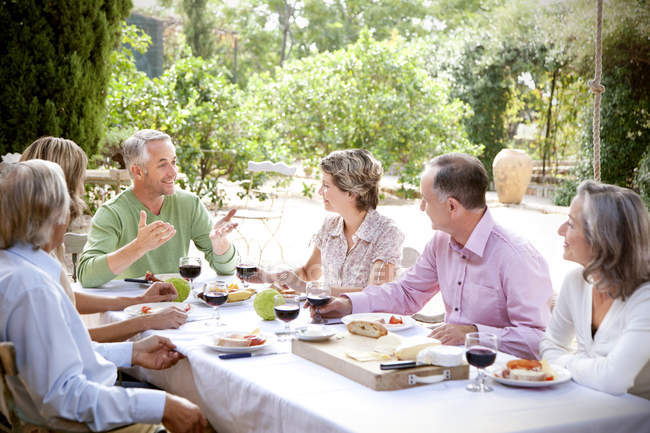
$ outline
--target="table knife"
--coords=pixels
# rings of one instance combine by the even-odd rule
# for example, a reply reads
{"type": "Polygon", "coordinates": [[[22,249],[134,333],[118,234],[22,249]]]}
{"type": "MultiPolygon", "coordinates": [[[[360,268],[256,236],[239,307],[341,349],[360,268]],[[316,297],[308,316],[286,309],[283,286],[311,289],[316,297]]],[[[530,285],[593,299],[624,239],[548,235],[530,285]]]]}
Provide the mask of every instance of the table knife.
{"type": "Polygon", "coordinates": [[[125,278],[124,281],[127,282],[131,282],[144,284],[148,284],[152,283],[152,282],[145,279],[127,278],[125,278]]]}
{"type": "Polygon", "coordinates": [[[383,370],[401,369],[412,368],[419,366],[423,366],[428,364],[417,364],[417,362],[412,360],[407,360],[403,361],[399,361],[383,363],[380,364],[380,369],[383,370]]]}
{"type": "Polygon", "coordinates": [[[262,353],[254,352],[249,352],[247,353],[235,353],[225,354],[219,355],[219,358],[224,360],[241,358],[245,358],[270,355],[278,354],[280,352],[266,352],[262,353]]]}

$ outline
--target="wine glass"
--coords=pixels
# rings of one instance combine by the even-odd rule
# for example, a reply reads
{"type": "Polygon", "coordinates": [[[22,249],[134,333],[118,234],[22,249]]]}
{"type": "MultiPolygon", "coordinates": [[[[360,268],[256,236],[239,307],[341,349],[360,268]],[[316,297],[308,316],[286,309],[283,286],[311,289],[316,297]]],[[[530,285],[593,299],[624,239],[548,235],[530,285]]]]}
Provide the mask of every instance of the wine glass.
{"type": "Polygon", "coordinates": [[[290,336],[292,332],[291,331],[290,322],[294,320],[299,316],[300,308],[300,303],[298,295],[283,295],[279,294],[274,296],[274,310],[277,318],[286,323],[282,331],[276,332],[278,334],[285,334],[290,336]]]}
{"type": "Polygon", "coordinates": [[[179,272],[182,277],[190,281],[190,291],[193,292],[193,280],[199,276],[201,272],[201,259],[198,257],[181,257],[179,260],[179,272]]]}
{"type": "Polygon", "coordinates": [[[310,304],[315,308],[315,315],[311,323],[321,324],[325,323],[320,313],[320,307],[328,303],[331,299],[331,290],[329,286],[319,281],[313,281],[307,283],[306,289],[307,299],[310,304]]]}
{"type": "Polygon", "coordinates": [[[478,369],[478,376],[474,382],[467,385],[466,390],[474,392],[488,392],[494,390],[486,382],[484,368],[493,364],[495,361],[497,353],[497,336],[493,334],[485,332],[474,332],[466,334],[465,342],[466,352],[466,358],[469,364],[478,369]]]}
{"type": "Polygon", "coordinates": [[[240,261],[240,263],[236,265],[236,270],[238,278],[243,282],[244,288],[248,288],[249,284],[248,279],[252,278],[257,272],[257,265],[252,264],[253,262],[246,258],[245,258],[240,261]]]}
{"type": "MultiPolygon", "coordinates": [[[[213,319],[216,320],[216,326],[222,326],[226,325],[221,321],[220,313],[218,307],[226,302],[228,298],[228,294],[227,289],[224,291],[220,291],[214,287],[210,287],[209,285],[205,285],[203,289],[203,298],[206,303],[213,307],[213,319]]],[[[209,325],[206,321],[206,325],[210,326],[209,325]]]]}

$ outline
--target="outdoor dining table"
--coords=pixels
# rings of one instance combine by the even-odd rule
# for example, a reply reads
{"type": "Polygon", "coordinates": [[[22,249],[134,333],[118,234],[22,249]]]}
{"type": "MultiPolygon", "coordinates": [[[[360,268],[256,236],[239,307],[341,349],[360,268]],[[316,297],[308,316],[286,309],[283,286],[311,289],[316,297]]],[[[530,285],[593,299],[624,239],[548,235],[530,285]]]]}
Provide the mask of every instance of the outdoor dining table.
{"type": "MultiPolygon", "coordinates": [[[[226,326],[218,329],[212,320],[189,321],[177,330],[148,331],[137,335],[135,339],[154,334],[168,337],[187,358],[170,369],[157,371],[138,368],[130,370],[132,374],[163,389],[195,401],[218,433],[270,432],[341,432],[403,433],[428,431],[443,432],[563,432],[611,433],[616,432],[650,432],[650,401],[631,395],[614,396],[570,382],[541,388],[516,388],[493,383],[494,392],[475,393],[464,390],[469,380],[457,380],[393,391],[376,391],[291,353],[290,341],[280,341],[260,351],[273,355],[238,359],[223,360],[209,343],[211,335],[223,328],[249,332],[256,328],[271,333],[279,330],[285,325],[279,321],[262,321],[254,311],[252,301],[220,308],[221,317],[226,326]]],[[[144,285],[114,280],[97,289],[80,289],[89,293],[134,296],[143,292],[144,285]]],[[[124,312],[101,313],[100,322],[106,323],[127,318],[124,312]]],[[[420,325],[399,333],[403,336],[427,335],[428,330],[420,325]]],[[[291,326],[306,325],[309,320],[308,310],[303,309],[291,326]]],[[[499,352],[496,363],[508,361],[512,356],[499,352]]],[[[192,299],[192,308],[207,308],[198,300],[192,299]]],[[[346,333],[344,325],[326,325],[334,327],[338,333],[346,333]]],[[[470,379],[476,374],[472,367],[470,379]]],[[[202,279],[194,283],[200,287],[202,279]]]]}

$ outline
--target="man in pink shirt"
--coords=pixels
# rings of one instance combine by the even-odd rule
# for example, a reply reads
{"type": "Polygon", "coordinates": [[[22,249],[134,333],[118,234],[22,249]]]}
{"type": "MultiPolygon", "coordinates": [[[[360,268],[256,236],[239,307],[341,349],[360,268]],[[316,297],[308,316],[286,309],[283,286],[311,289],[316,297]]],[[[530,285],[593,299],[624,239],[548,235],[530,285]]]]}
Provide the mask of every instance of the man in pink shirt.
{"type": "Polygon", "coordinates": [[[536,249],[525,240],[511,234],[495,223],[486,205],[485,196],[489,180],[486,170],[477,158],[467,155],[455,153],[437,157],[430,162],[421,179],[421,209],[431,218],[434,234],[416,263],[400,280],[378,286],[368,286],[361,292],[344,294],[319,309],[325,317],[338,317],[352,313],[371,312],[387,312],[410,314],[416,312],[437,293],[441,292],[446,310],[446,323],[432,332],[431,336],[441,340],[443,344],[460,345],[468,332],[485,331],[498,335],[499,350],[519,357],[534,359],[538,357],[538,347],[550,317],[550,300],[553,292],[547,264],[536,249]]]}

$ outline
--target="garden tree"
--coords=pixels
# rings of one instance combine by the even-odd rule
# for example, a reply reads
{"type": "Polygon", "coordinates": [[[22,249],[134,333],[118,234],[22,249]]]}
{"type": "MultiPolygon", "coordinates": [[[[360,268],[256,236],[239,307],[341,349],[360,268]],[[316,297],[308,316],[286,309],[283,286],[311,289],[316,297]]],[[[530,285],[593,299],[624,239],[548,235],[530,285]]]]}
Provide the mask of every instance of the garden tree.
{"type": "Polygon", "coordinates": [[[0,25],[3,30],[0,36],[0,118],[0,154],[11,151],[20,152],[36,138],[43,135],[64,136],[77,142],[87,153],[92,155],[103,133],[105,112],[104,105],[111,64],[108,60],[119,39],[119,24],[128,15],[132,0],[72,0],[65,2],[43,2],[32,0],[3,2],[0,11],[0,25]]]}
{"type": "MultiPolygon", "coordinates": [[[[650,124],[647,119],[650,108],[650,82],[647,78],[647,72],[650,61],[650,43],[647,38],[650,27],[650,11],[646,1],[604,2],[603,45],[603,83],[606,88],[601,101],[601,181],[625,186],[638,186],[644,184],[643,179],[647,179],[647,162],[643,159],[650,147],[650,124]]],[[[586,79],[593,77],[594,57],[595,3],[587,0],[574,0],[570,2],[553,1],[544,9],[546,21],[542,24],[545,29],[552,23],[554,27],[549,32],[549,37],[566,47],[573,73],[586,79]]],[[[590,171],[583,168],[592,156],[591,118],[585,113],[586,122],[581,157],[585,162],[577,172],[578,180],[591,177],[590,171]]],[[[556,199],[558,203],[567,204],[567,199],[575,192],[575,183],[566,183],[556,199]]],[[[592,112],[592,98],[584,110],[592,112]]]]}
{"type": "Polygon", "coordinates": [[[432,79],[422,65],[416,49],[398,37],[378,43],[365,31],[357,42],[345,49],[289,62],[281,69],[276,70],[275,79],[268,73],[253,77],[249,85],[245,112],[258,112],[255,116],[244,118],[256,122],[243,129],[258,131],[257,139],[269,146],[286,148],[289,154],[314,166],[318,160],[333,150],[356,147],[369,149],[388,168],[395,167],[400,182],[415,185],[424,163],[433,156],[450,151],[460,151],[476,154],[481,153],[481,147],[470,144],[460,123],[468,113],[464,104],[450,98],[444,81],[432,79]]]}
{"type": "Polygon", "coordinates": [[[211,57],[215,54],[216,43],[214,14],[208,7],[208,0],[182,0],[182,7],[185,17],[184,26],[183,26],[187,41],[191,48],[194,55],[207,59],[211,57]]]}
{"type": "MultiPolygon", "coordinates": [[[[115,53],[112,59],[114,71],[108,90],[107,107],[108,114],[107,125],[118,139],[129,135],[134,129],[153,128],[166,132],[171,136],[177,148],[179,169],[186,175],[187,181],[180,179],[181,186],[209,199],[214,203],[222,204],[223,192],[218,186],[220,176],[236,179],[245,177],[245,161],[265,156],[242,142],[239,117],[240,94],[238,88],[230,83],[228,75],[214,60],[210,61],[197,57],[179,60],[160,77],[152,79],[136,70],[133,58],[129,50],[122,50],[115,53]]],[[[147,49],[147,36],[137,32],[133,27],[126,27],[124,41],[136,49],[147,49]]]]}
{"type": "MultiPolygon", "coordinates": [[[[305,57],[320,52],[338,50],[356,41],[362,28],[367,27],[378,41],[389,38],[395,29],[407,38],[425,34],[431,27],[431,20],[427,18],[424,0],[394,0],[379,2],[371,0],[340,0],[328,2],[317,0],[298,1],[292,0],[243,0],[236,2],[224,0],[211,0],[217,15],[216,20],[218,27],[238,32],[238,82],[245,87],[248,77],[257,72],[272,72],[276,66],[282,65],[285,60],[305,57]]],[[[217,50],[223,62],[232,70],[232,49],[225,39],[217,50]]]]}

